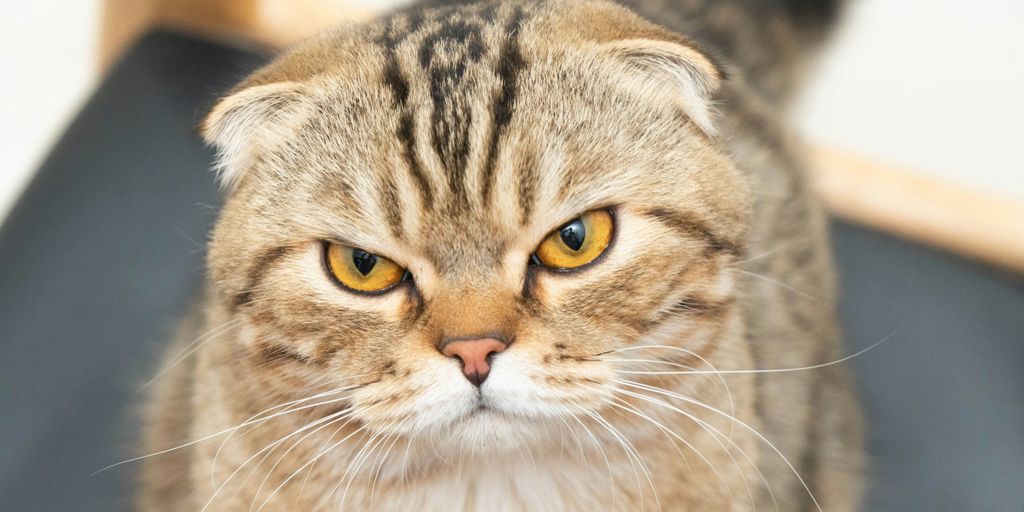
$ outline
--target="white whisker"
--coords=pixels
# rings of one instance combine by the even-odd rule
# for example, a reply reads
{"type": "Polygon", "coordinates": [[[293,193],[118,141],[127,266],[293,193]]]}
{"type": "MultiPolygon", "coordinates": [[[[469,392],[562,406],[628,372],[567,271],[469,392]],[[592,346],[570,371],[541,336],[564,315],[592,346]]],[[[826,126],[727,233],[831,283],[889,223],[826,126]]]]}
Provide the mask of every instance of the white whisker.
{"type": "MultiPolygon", "coordinates": [[[[869,346],[854,353],[833,361],[800,367],[744,370],[720,370],[708,371],[700,370],[678,371],[653,371],[649,372],[633,371],[620,371],[620,373],[651,375],[695,375],[714,374],[718,375],[783,373],[813,370],[841,364],[860,356],[886,342],[898,333],[901,328],[897,328],[887,336],[869,346]]],[[[625,347],[629,349],[636,348],[662,348],[683,350],[676,347],[649,345],[647,346],[625,347]]]]}
{"type": "Polygon", "coordinates": [[[339,512],[344,510],[348,492],[352,484],[358,476],[359,470],[365,462],[387,438],[387,429],[393,428],[394,424],[386,426],[382,431],[373,434],[368,443],[364,443],[364,448],[360,450],[353,461],[355,464],[354,470],[351,462],[340,482],[347,481],[343,492],[339,500],[339,512]]]}
{"type": "MultiPolygon", "coordinates": [[[[348,421],[339,426],[339,430],[352,419],[353,410],[350,408],[340,412],[346,413],[325,424],[321,425],[307,433],[290,446],[277,460],[271,468],[267,472],[254,495],[250,507],[250,511],[254,509],[256,501],[261,494],[266,483],[276,469],[289,453],[301,444],[304,440],[336,422],[348,417],[348,421]]],[[[268,451],[267,455],[272,453],[268,451]]],[[[273,498],[272,494],[269,499],[273,498]]]]}
{"type": "Polygon", "coordinates": [[[642,472],[650,487],[655,498],[659,512],[661,509],[660,500],[649,469],[642,459],[634,446],[613,426],[598,413],[580,408],[583,412],[604,427],[622,447],[633,467],[637,482],[637,486],[638,494],[640,498],[641,510],[645,510],[644,500],[645,501],[643,488],[640,482],[640,476],[637,472],[637,467],[642,472]]]}
{"type": "Polygon", "coordinates": [[[609,484],[612,490],[612,509],[616,509],[618,493],[612,468],[610,462],[610,460],[601,443],[590,429],[584,424],[580,418],[573,414],[569,416],[576,421],[584,430],[592,440],[604,459],[608,473],[609,479],[609,484]]]}
{"type": "MultiPolygon", "coordinates": [[[[775,505],[775,509],[778,510],[775,495],[768,481],[759,468],[740,446],[733,441],[730,434],[726,435],[709,423],[664,401],[638,393],[634,393],[627,390],[617,389],[616,391],[681,414],[685,417],[696,423],[711,436],[727,455],[742,475],[742,470],[730,451],[721,441],[720,437],[740,452],[741,456],[748,462],[758,475],[775,505]]],[[[744,475],[744,485],[752,503],[755,508],[753,494],[744,475]]]]}
{"type": "Polygon", "coordinates": [[[369,500],[368,509],[371,510],[373,509],[375,489],[382,470],[387,460],[388,456],[395,445],[399,441],[401,437],[398,433],[402,426],[398,426],[396,432],[392,433],[393,440],[391,443],[382,455],[378,464],[377,462],[377,469],[374,474],[369,495],[369,500]]]}
{"type": "Polygon", "coordinates": [[[216,327],[199,336],[183,348],[180,353],[169,362],[163,365],[157,373],[140,387],[138,391],[144,390],[151,385],[170,370],[185,360],[209,341],[229,331],[244,322],[241,318],[235,318],[216,327]]]}
{"type": "MultiPolygon", "coordinates": [[[[342,444],[353,436],[365,430],[367,426],[363,425],[356,430],[346,436],[339,441],[332,444],[305,463],[294,471],[272,492],[271,497],[275,495],[278,492],[300,472],[316,462],[320,458],[342,444]]],[[[261,510],[269,501],[265,500],[257,510],[261,510]]],[[[363,410],[369,410],[372,406],[371,406],[363,410]]]]}
{"type": "Polygon", "coordinates": [[[691,398],[672,392],[658,388],[628,381],[617,380],[616,382],[626,386],[643,389],[672,397],[708,410],[720,415],[739,425],[756,436],[760,440],[768,446],[788,467],[803,487],[819,512],[823,512],[816,498],[803,478],[785,455],[770,441],[761,433],[738,418],[712,406],[691,398]]]}
{"type": "MultiPolygon", "coordinates": [[[[290,408],[265,418],[260,418],[255,424],[260,424],[273,418],[301,411],[320,407],[334,403],[344,402],[350,399],[350,395],[338,398],[294,408],[290,408]]],[[[241,428],[248,425],[251,422],[247,421],[233,428],[226,438],[220,444],[211,462],[210,471],[211,483],[215,488],[217,485],[215,480],[216,468],[221,452],[236,432],[241,428]]],[[[309,398],[301,399],[289,403],[293,405],[298,405],[307,401],[323,396],[345,392],[360,387],[360,385],[353,385],[322,393],[309,398]]]]}
{"type": "Polygon", "coordinates": [[[347,410],[334,413],[307,424],[287,435],[273,442],[252,455],[233,471],[215,490],[202,509],[202,512],[205,512],[219,494],[232,479],[246,466],[257,457],[268,450],[270,450],[284,442],[288,439],[320,424],[326,422],[331,421],[341,415],[345,414],[347,410]]]}
{"type": "MultiPolygon", "coordinates": [[[[698,374],[708,374],[717,376],[726,393],[729,404],[729,409],[731,413],[735,414],[735,402],[733,394],[726,381],[722,375],[722,371],[717,369],[711,362],[696,352],[678,347],[666,345],[649,344],[647,345],[640,345],[625,347],[616,350],[613,352],[625,352],[630,350],[655,348],[680,352],[697,359],[712,370],[698,374]]],[[[730,437],[732,433],[732,426],[730,423],[730,437]]],[[[619,371],[619,373],[627,373],[624,371],[619,371]]],[[[696,372],[700,370],[692,370],[696,372]]]]}
{"type": "MultiPolygon", "coordinates": [[[[627,401],[620,398],[615,398],[622,403],[610,402],[610,406],[626,411],[649,422],[664,434],[670,436],[669,439],[681,457],[686,458],[673,439],[674,437],[683,443],[699,457],[715,474],[725,487],[729,490],[730,502],[732,499],[732,491],[722,474],[708,458],[697,450],[695,446],[681,436],[653,418],[634,407],[627,401]]],[[[755,501],[752,494],[751,502],[755,501]]],[[[750,486],[747,491],[750,492],[750,486]]]]}
{"type": "Polygon", "coordinates": [[[728,269],[731,271],[758,278],[770,283],[776,285],[816,304],[821,302],[820,299],[812,295],[771,277],[753,272],[735,268],[728,269]]]}
{"type": "Polygon", "coordinates": [[[276,414],[265,418],[260,418],[261,415],[279,408],[286,407],[302,402],[345,391],[345,389],[339,389],[326,392],[313,396],[277,405],[260,412],[240,424],[170,448],[124,460],[107,466],[98,470],[91,475],[94,476],[102,472],[118,466],[165,454],[197,444],[232,432],[242,427],[256,423],[260,423],[278,416],[295,411],[289,411],[285,413],[276,414]]]}

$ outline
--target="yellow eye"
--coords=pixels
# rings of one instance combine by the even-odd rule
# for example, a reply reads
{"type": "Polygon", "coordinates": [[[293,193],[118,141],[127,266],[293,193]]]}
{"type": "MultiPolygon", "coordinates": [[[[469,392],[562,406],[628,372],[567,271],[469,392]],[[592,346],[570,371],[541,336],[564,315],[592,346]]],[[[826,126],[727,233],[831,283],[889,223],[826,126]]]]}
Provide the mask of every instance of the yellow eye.
{"type": "Polygon", "coordinates": [[[611,241],[614,229],[614,223],[611,213],[606,210],[593,210],[571,221],[548,235],[536,250],[536,258],[542,264],[550,268],[565,270],[581,267],[595,260],[606,250],[611,241]]]}
{"type": "Polygon", "coordinates": [[[386,258],[369,253],[364,250],[330,242],[326,242],[325,257],[328,268],[332,276],[345,287],[355,291],[369,293],[385,291],[397,284],[405,278],[407,274],[403,268],[386,258]]]}

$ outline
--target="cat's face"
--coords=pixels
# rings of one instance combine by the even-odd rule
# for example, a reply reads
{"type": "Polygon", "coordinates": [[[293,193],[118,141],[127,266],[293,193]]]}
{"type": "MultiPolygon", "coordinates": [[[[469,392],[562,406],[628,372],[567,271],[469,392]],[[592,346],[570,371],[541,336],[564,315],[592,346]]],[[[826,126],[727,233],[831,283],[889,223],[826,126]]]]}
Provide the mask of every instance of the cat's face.
{"type": "Polygon", "coordinates": [[[727,319],[734,291],[727,265],[741,250],[748,213],[744,185],[710,132],[703,89],[709,63],[678,43],[643,39],[553,40],[551,33],[569,33],[554,14],[542,16],[509,8],[480,12],[480,19],[405,20],[318,42],[272,66],[261,79],[222,102],[207,125],[208,136],[223,150],[232,191],[212,243],[210,265],[218,296],[241,324],[239,364],[268,390],[284,390],[297,398],[348,385],[355,418],[372,429],[396,431],[436,443],[456,442],[480,449],[541,439],[552,425],[606,406],[622,366],[607,356],[624,347],[660,343],[698,352],[727,319]],[[482,356],[451,352],[451,343],[491,339],[482,356]],[[463,374],[469,357],[484,359],[486,379],[463,374]],[[335,59],[332,69],[307,70],[312,59],[335,59]]]}

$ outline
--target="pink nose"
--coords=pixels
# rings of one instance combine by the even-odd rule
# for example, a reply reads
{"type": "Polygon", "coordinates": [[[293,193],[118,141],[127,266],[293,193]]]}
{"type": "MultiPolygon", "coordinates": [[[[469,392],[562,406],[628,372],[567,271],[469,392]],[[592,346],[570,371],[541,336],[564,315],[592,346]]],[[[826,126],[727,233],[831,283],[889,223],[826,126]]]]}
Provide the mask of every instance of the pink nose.
{"type": "Polygon", "coordinates": [[[501,341],[493,338],[451,341],[443,346],[442,353],[449,357],[457,357],[462,361],[463,371],[467,379],[475,385],[480,386],[486,379],[490,370],[490,360],[494,354],[504,351],[507,345],[501,341]]]}

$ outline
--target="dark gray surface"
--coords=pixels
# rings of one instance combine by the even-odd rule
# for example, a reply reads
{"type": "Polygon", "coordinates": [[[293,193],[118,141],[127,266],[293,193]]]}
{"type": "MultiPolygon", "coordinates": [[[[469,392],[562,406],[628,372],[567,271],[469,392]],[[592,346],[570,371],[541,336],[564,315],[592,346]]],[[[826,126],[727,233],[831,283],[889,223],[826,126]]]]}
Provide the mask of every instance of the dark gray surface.
{"type": "Polygon", "coordinates": [[[1024,511],[1024,285],[1020,278],[995,272],[922,247],[840,223],[833,231],[842,284],[841,314],[850,352],[865,348],[899,328],[890,340],[852,361],[868,415],[873,463],[871,496],[867,510],[892,511],[1024,511]]]}
{"type": "Polygon", "coordinates": [[[201,279],[204,235],[215,216],[218,194],[208,169],[211,157],[195,133],[196,122],[217,97],[260,62],[243,52],[158,32],[146,38],[118,65],[66,132],[0,230],[0,511],[62,510],[95,511],[124,509],[130,466],[92,476],[94,471],[121,458],[133,435],[129,406],[137,401],[137,389],[153,365],[154,357],[201,279]]]}
{"type": "MultiPolygon", "coordinates": [[[[217,195],[208,167],[210,156],[193,131],[196,122],[216,96],[260,62],[254,55],[167,34],[156,34],[145,39],[111,75],[64,136],[0,232],[0,510],[49,510],[104,511],[125,508],[130,491],[131,465],[91,476],[95,470],[125,457],[134,432],[129,410],[162,345],[201,278],[204,234],[214,218],[217,195]]],[[[851,351],[867,346],[900,328],[891,340],[854,361],[872,427],[873,485],[868,511],[1024,511],[1024,301],[1024,289],[1019,280],[897,240],[843,224],[835,224],[836,246],[844,284],[842,310],[851,351]]]]}

